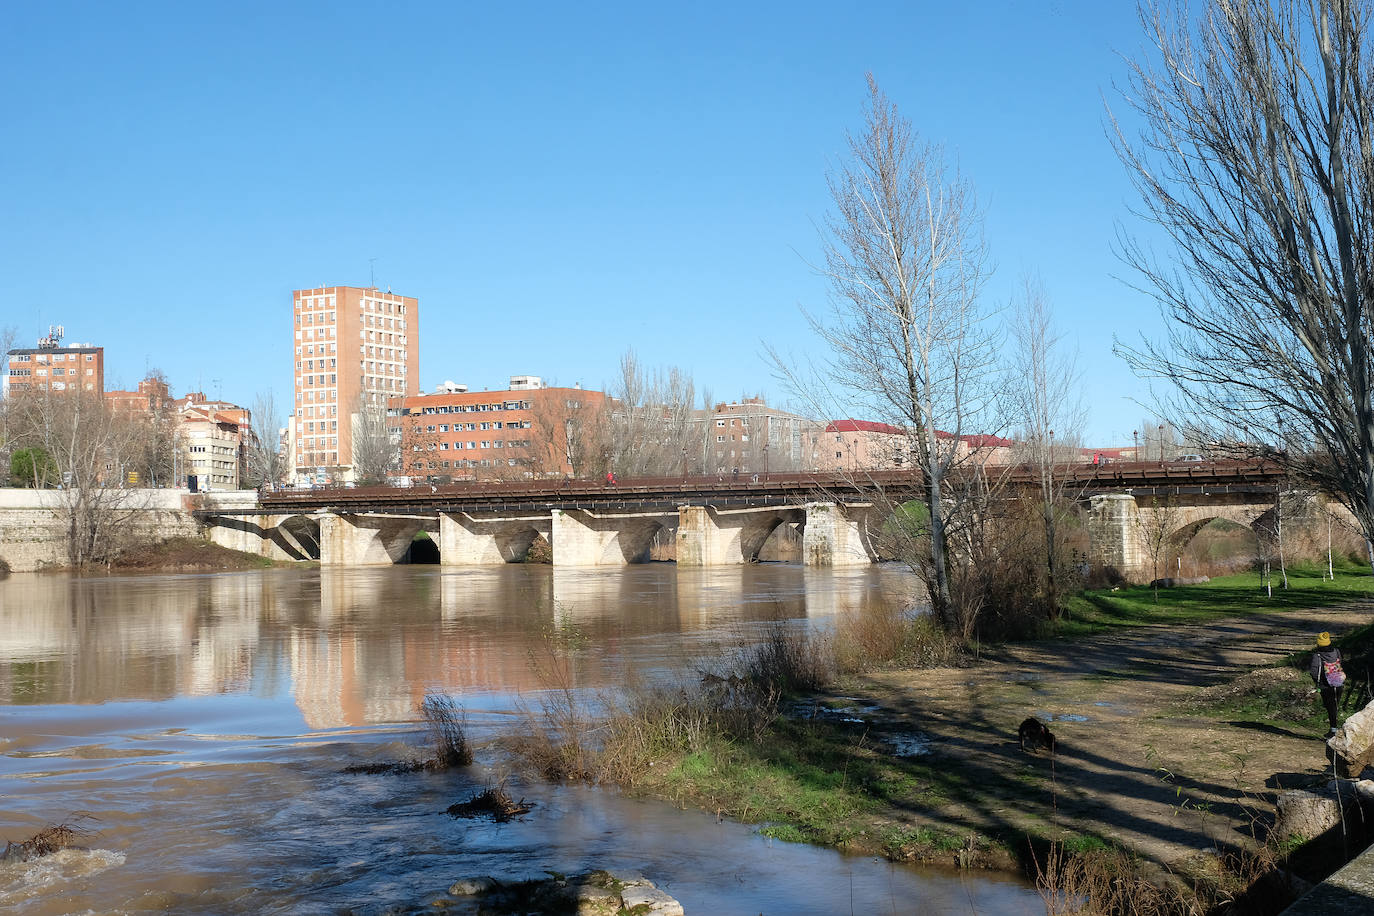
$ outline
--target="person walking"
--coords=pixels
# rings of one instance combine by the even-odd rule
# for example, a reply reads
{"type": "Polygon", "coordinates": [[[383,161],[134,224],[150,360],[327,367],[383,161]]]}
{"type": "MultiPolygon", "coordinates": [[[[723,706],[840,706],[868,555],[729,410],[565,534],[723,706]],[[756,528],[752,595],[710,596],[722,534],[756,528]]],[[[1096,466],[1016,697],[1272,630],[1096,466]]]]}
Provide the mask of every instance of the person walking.
{"type": "Polygon", "coordinates": [[[1309,672],[1320,692],[1322,701],[1328,717],[1330,729],[1328,736],[1336,734],[1338,726],[1338,712],[1345,679],[1340,650],[1332,645],[1330,632],[1322,632],[1317,637],[1316,648],[1312,656],[1309,672]]]}

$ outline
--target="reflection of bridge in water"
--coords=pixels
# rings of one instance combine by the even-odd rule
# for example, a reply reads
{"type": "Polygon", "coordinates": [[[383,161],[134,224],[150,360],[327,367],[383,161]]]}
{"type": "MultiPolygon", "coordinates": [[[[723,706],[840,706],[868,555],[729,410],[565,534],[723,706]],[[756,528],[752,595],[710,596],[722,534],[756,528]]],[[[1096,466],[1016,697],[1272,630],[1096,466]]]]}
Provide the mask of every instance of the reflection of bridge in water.
{"type": "MultiPolygon", "coordinates": [[[[492,565],[523,560],[537,540],[549,544],[555,566],[584,567],[613,566],[648,561],[653,543],[670,535],[679,566],[723,566],[756,562],[773,539],[787,536],[799,541],[802,563],[814,566],[855,566],[876,561],[878,537],[896,504],[923,496],[921,476],[910,470],[857,474],[782,474],[735,477],[634,479],[613,484],[573,480],[273,492],[252,501],[220,498],[196,511],[219,544],[280,559],[316,558],[326,565],[384,565],[409,561],[412,542],[421,531],[431,535],[445,565],[492,565]]],[[[1122,463],[1057,467],[1054,473],[1086,518],[1094,562],[1133,572],[1144,566],[1142,531],[1162,521],[1181,536],[1218,517],[1254,527],[1272,509],[1285,476],[1277,466],[1252,462],[1218,461],[1186,463],[1122,463]]],[[[979,469],[1013,494],[1038,490],[1039,477],[1032,467],[979,469]]]]}
{"type": "Polygon", "coordinates": [[[670,563],[605,570],[528,565],[459,568],[274,570],[211,576],[108,577],[22,576],[0,582],[0,704],[90,704],[231,694],[265,698],[290,693],[307,725],[317,728],[411,721],[428,690],[462,696],[471,708],[509,712],[516,694],[560,686],[550,673],[579,688],[611,688],[654,670],[694,671],[694,659],[714,660],[773,620],[827,622],[893,595],[904,605],[914,586],[902,571],[878,567],[834,571],[775,564],[675,570],[670,563]]]}

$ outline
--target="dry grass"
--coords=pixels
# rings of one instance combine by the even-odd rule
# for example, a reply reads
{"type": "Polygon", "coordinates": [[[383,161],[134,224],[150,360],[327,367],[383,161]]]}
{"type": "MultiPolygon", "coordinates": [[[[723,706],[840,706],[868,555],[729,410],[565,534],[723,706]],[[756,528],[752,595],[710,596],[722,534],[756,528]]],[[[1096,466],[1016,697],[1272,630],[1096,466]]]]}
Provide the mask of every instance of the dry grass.
{"type": "Polygon", "coordinates": [[[1102,846],[1075,852],[1064,844],[1054,843],[1036,862],[1036,883],[1049,915],[1074,914],[1081,916],[1275,916],[1284,911],[1299,893],[1281,866],[1280,854],[1271,846],[1257,844],[1202,858],[1186,877],[1157,868],[1121,849],[1102,846]]]}
{"type": "Polygon", "coordinates": [[[620,691],[589,697],[575,689],[569,661],[570,647],[552,639],[530,660],[545,689],[537,710],[526,710],[527,729],[503,742],[531,768],[546,778],[636,785],[653,762],[678,755],[699,753],[717,738],[756,744],[764,741],[778,718],[783,696],[818,692],[829,688],[840,674],[896,663],[947,664],[963,656],[957,642],[928,619],[889,601],[874,600],[845,613],[834,634],[809,631],[780,620],[768,626],[762,640],[728,655],[714,670],[699,669],[700,683],[670,686],[630,685],[620,691]]]}
{"type": "Polygon", "coordinates": [[[462,705],[447,695],[427,694],[420,707],[420,713],[425,723],[431,755],[423,759],[393,760],[347,766],[341,771],[348,774],[377,775],[400,775],[423,771],[430,772],[470,765],[473,761],[473,751],[467,739],[465,710],[462,705]]]}
{"type": "Polygon", "coordinates": [[[830,635],[793,627],[782,621],[776,621],[769,626],[763,641],[741,650],[737,659],[738,677],[750,683],[787,693],[810,692],[823,689],[831,684],[838,672],[834,638],[830,635]]]}
{"type": "Polygon", "coordinates": [[[439,694],[428,694],[422,702],[421,712],[425,721],[436,764],[438,769],[471,765],[474,755],[466,737],[466,720],[464,708],[451,697],[439,694]]]}

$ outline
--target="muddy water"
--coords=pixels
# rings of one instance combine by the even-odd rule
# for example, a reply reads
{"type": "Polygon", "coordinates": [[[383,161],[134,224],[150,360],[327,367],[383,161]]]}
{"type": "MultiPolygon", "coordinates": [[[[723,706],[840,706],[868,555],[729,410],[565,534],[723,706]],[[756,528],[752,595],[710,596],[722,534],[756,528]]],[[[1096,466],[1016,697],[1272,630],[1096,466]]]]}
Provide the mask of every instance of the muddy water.
{"type": "Polygon", "coordinates": [[[590,691],[645,677],[663,677],[722,654],[779,618],[825,627],[844,608],[909,585],[894,571],[818,572],[781,564],[697,571],[657,564],[596,573],[521,566],[465,570],[425,567],[104,578],[22,575],[0,582],[0,839],[22,840],[47,823],[89,814],[87,847],[20,864],[0,864],[0,909],[36,913],[381,913],[398,904],[419,904],[459,877],[488,874],[509,878],[603,867],[642,872],[681,899],[692,914],[1044,912],[1034,891],[1000,878],[919,870],[766,839],[745,826],[593,789],[524,782],[490,749],[468,773],[365,776],[342,774],[346,765],[400,758],[421,742],[414,711],[427,690],[453,694],[465,704],[477,741],[522,726],[520,704],[535,705],[546,686],[537,673],[552,641],[570,658],[573,686],[590,691]],[[536,806],[525,820],[503,825],[455,820],[443,813],[448,805],[501,778],[536,806]]]}

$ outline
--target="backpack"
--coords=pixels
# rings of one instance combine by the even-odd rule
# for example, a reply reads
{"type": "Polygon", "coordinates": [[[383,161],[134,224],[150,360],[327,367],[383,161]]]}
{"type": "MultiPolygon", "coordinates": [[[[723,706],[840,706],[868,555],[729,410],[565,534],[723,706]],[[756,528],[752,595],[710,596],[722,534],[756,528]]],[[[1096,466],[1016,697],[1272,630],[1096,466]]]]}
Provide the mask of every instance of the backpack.
{"type": "Polygon", "coordinates": [[[1345,680],[1345,674],[1339,660],[1332,661],[1323,661],[1322,666],[1324,678],[1327,685],[1333,687],[1339,687],[1343,685],[1345,680]]]}

